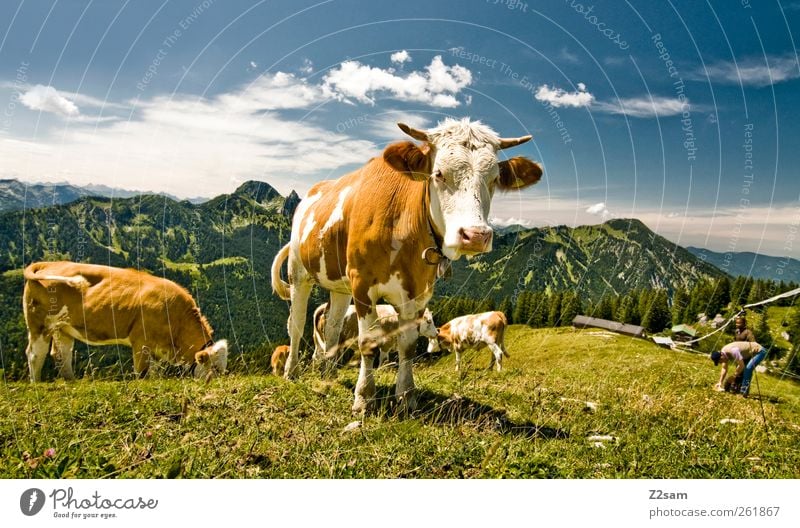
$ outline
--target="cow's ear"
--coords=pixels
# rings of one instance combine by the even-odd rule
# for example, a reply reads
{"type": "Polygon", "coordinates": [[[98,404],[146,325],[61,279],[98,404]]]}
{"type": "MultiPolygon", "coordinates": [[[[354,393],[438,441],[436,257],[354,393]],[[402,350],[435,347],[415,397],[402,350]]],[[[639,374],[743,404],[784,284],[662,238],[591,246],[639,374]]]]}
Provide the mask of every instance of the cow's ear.
{"type": "Polygon", "coordinates": [[[411,141],[390,144],[384,151],[383,155],[384,161],[397,171],[405,173],[415,180],[423,180],[430,176],[431,171],[430,148],[426,145],[418,146],[411,141]]]}
{"type": "Polygon", "coordinates": [[[500,174],[498,182],[499,189],[503,191],[522,189],[538,182],[541,178],[543,172],[540,165],[524,157],[515,157],[499,163],[499,170],[500,174]]]}
{"type": "Polygon", "coordinates": [[[198,364],[204,364],[208,363],[210,359],[210,355],[208,351],[206,350],[202,350],[204,351],[200,351],[195,354],[195,359],[198,364]]]}

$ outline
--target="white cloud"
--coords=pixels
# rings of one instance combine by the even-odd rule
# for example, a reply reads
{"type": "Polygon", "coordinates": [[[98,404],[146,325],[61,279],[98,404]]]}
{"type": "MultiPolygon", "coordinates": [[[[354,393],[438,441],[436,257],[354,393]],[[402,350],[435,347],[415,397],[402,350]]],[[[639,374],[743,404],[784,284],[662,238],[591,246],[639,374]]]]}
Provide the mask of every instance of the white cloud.
{"type": "Polygon", "coordinates": [[[770,56],[758,58],[748,58],[735,63],[731,61],[721,61],[694,72],[692,78],[696,80],[704,80],[709,77],[712,81],[728,84],[742,84],[748,86],[762,87],[794,79],[800,77],[800,70],[795,55],[785,55],[783,56],[770,56]]]}
{"type": "Polygon", "coordinates": [[[599,111],[607,113],[625,115],[638,118],[664,117],[676,115],[680,115],[684,111],[690,109],[690,103],[688,99],[680,100],[676,98],[672,98],[657,96],[641,96],[643,97],[626,98],[620,99],[615,102],[597,102],[593,108],[599,111]]]}
{"type": "Polygon", "coordinates": [[[373,142],[360,140],[324,129],[311,122],[285,119],[277,112],[283,109],[308,107],[325,99],[320,88],[286,73],[261,77],[253,83],[234,91],[211,98],[184,95],[162,96],[140,101],[130,121],[118,121],[97,128],[80,120],[52,137],[45,136],[32,141],[0,137],[0,157],[3,161],[3,173],[30,181],[69,181],[76,184],[93,183],[132,189],[167,192],[182,197],[201,195],[210,196],[232,191],[233,182],[265,178],[285,193],[294,188],[301,192],[310,186],[309,175],[335,171],[349,164],[363,163],[377,153],[373,142]]]}
{"type": "Polygon", "coordinates": [[[594,100],[594,96],[586,90],[586,86],[582,83],[578,83],[578,90],[573,92],[568,92],[560,88],[552,88],[545,84],[538,87],[534,95],[537,100],[548,103],[555,107],[586,107],[591,105],[594,100]]]}
{"type": "Polygon", "coordinates": [[[374,105],[377,94],[384,93],[398,100],[424,103],[437,107],[452,108],[461,105],[455,96],[473,81],[471,71],[459,65],[448,66],[443,63],[441,56],[435,56],[429,65],[425,67],[425,71],[414,71],[404,75],[398,75],[393,71],[365,65],[357,61],[346,61],[326,74],[323,80],[323,92],[344,102],[354,98],[358,102],[374,105]]]}
{"type": "Polygon", "coordinates": [[[404,123],[414,128],[423,129],[429,128],[432,124],[431,119],[421,115],[397,110],[389,110],[368,119],[370,135],[389,140],[398,140],[411,139],[401,131],[397,125],[399,122],[404,123]]]}
{"type": "Polygon", "coordinates": [[[614,216],[609,210],[606,206],[605,202],[601,202],[590,206],[585,209],[585,212],[594,216],[599,216],[602,221],[606,221],[607,220],[614,217],[614,216]]]}
{"type": "Polygon", "coordinates": [[[310,59],[306,58],[305,58],[302,65],[299,69],[301,73],[308,75],[312,73],[313,73],[314,69],[313,67],[313,63],[310,59]]]}
{"type": "Polygon", "coordinates": [[[512,217],[504,218],[496,217],[492,217],[489,221],[492,226],[505,227],[514,225],[518,225],[526,227],[532,227],[534,223],[530,220],[521,218],[512,217]]]}
{"type": "Polygon", "coordinates": [[[65,97],[51,86],[45,86],[37,84],[21,95],[19,99],[23,105],[32,110],[57,114],[63,117],[71,117],[78,116],[80,112],[76,104],[65,97]]]}
{"type": "Polygon", "coordinates": [[[555,107],[566,107],[581,108],[585,107],[601,112],[639,118],[662,117],[677,115],[690,108],[690,103],[687,98],[682,101],[677,98],[672,98],[657,96],[645,96],[619,99],[615,101],[597,101],[594,95],[588,91],[587,86],[581,82],[577,82],[577,91],[569,92],[560,88],[543,85],[539,86],[534,95],[537,100],[547,103],[555,107]]]}
{"type": "Polygon", "coordinates": [[[392,63],[403,64],[403,63],[411,61],[411,58],[409,54],[406,50],[402,50],[391,54],[390,59],[392,63]]]}

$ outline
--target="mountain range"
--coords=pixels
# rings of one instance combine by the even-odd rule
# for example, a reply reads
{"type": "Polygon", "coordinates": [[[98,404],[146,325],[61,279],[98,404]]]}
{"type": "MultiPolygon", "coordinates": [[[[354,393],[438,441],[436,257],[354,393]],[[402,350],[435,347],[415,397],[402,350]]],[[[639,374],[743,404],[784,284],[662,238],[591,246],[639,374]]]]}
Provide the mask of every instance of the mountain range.
{"type": "MultiPolygon", "coordinates": [[[[62,259],[144,269],[188,287],[219,336],[230,340],[237,361],[262,363],[266,371],[272,346],[286,341],[287,304],[271,292],[270,267],[275,253],[288,241],[291,231],[290,218],[299,199],[295,193],[285,198],[267,183],[250,181],[241,185],[235,192],[196,204],[155,195],[115,198],[81,195],[66,204],[0,213],[0,350],[15,350],[17,370],[24,368],[25,325],[21,315],[22,267],[33,261],[62,259]]],[[[454,262],[452,278],[438,281],[435,294],[466,296],[475,299],[514,297],[523,290],[577,290],[583,298],[597,300],[601,295],[625,293],[635,288],[688,288],[698,280],[724,276],[718,268],[656,234],[638,220],[615,219],[593,226],[497,230],[493,252],[454,262]]],[[[311,298],[310,309],[327,299],[318,289],[311,298]]]]}
{"type": "Polygon", "coordinates": [[[703,261],[710,263],[732,276],[743,276],[761,279],[790,282],[800,282],[800,261],[787,257],[774,257],[751,252],[716,252],[703,248],[687,247],[688,251],[703,261]]]}
{"type": "MultiPolygon", "coordinates": [[[[66,183],[24,183],[14,179],[0,179],[0,213],[10,211],[36,208],[67,204],[85,196],[94,196],[114,198],[129,198],[143,194],[142,192],[109,187],[104,185],[91,184],[84,186],[77,186],[66,183]]],[[[204,202],[208,198],[192,198],[187,201],[196,204],[204,202]]],[[[178,198],[165,193],[152,193],[152,194],[166,197],[178,202],[178,198]]]]}

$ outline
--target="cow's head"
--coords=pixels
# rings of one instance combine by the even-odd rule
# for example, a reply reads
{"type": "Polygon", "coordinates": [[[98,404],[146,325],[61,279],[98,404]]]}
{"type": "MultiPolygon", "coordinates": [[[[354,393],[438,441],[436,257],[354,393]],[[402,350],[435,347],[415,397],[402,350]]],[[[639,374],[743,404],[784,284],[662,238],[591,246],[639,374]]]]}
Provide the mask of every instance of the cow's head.
{"type": "Polygon", "coordinates": [[[196,364],[194,374],[196,378],[204,378],[209,381],[213,376],[224,374],[227,366],[228,352],[228,344],[226,340],[221,340],[208,347],[196,353],[195,358],[196,364]]]}
{"type": "Polygon", "coordinates": [[[423,337],[431,339],[435,339],[438,334],[438,330],[433,320],[432,314],[430,309],[426,308],[422,316],[419,321],[419,335],[423,337]]]}
{"type": "Polygon", "coordinates": [[[384,152],[384,159],[394,168],[417,180],[430,179],[430,215],[435,228],[443,238],[442,252],[453,261],[463,255],[472,255],[491,251],[493,233],[487,219],[493,194],[498,189],[502,191],[521,189],[534,184],[540,180],[543,171],[539,165],[523,157],[517,157],[502,161],[497,158],[497,151],[527,142],[532,137],[500,138],[493,130],[477,121],[447,119],[437,127],[427,131],[414,129],[402,123],[397,124],[406,134],[424,143],[420,147],[409,141],[390,145],[384,152]]]}

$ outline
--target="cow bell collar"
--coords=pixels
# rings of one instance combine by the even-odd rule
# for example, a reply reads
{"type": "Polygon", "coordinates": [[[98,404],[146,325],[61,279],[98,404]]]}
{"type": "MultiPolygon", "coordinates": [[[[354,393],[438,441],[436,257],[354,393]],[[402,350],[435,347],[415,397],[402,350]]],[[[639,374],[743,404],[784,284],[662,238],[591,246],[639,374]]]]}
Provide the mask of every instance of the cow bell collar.
{"type": "MultiPolygon", "coordinates": [[[[437,266],[437,278],[449,279],[452,275],[451,260],[445,256],[441,248],[443,244],[443,237],[437,232],[430,215],[430,206],[428,202],[426,205],[429,233],[435,245],[423,249],[421,256],[422,260],[428,265],[437,266]]],[[[426,196],[429,196],[429,189],[426,189],[426,196]]]]}

